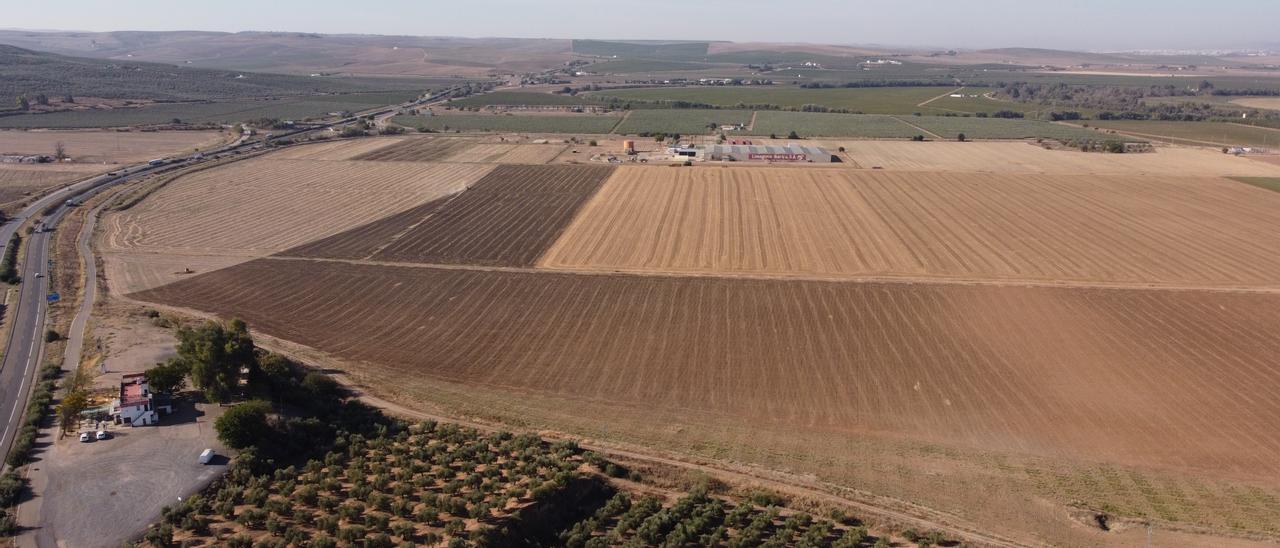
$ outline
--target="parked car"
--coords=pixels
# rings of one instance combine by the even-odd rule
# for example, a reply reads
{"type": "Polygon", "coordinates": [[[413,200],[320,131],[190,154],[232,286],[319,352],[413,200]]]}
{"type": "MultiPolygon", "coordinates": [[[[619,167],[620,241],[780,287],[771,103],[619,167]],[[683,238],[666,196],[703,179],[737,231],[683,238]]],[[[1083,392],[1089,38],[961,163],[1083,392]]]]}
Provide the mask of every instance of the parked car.
{"type": "Polygon", "coordinates": [[[79,441],[82,442],[88,442],[92,441],[92,438],[88,432],[82,432],[79,437],[79,441]]]}
{"type": "Polygon", "coordinates": [[[95,438],[98,440],[106,440],[111,438],[111,434],[106,431],[100,430],[96,432],[95,438]]]}
{"type": "Polygon", "coordinates": [[[200,455],[198,461],[200,464],[204,464],[206,465],[210,463],[216,454],[211,448],[206,448],[200,455]]]}

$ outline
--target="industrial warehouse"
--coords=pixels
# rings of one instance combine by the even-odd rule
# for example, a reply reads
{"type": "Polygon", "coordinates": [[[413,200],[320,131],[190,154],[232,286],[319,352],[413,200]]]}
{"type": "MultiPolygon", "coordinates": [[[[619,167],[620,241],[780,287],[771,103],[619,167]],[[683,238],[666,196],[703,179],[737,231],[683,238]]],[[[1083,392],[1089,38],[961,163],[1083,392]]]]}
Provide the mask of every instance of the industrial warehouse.
{"type": "Polygon", "coordinates": [[[827,163],[838,162],[840,159],[821,147],[803,146],[791,144],[785,146],[767,145],[712,145],[700,150],[702,158],[709,161],[749,162],[827,163]]]}

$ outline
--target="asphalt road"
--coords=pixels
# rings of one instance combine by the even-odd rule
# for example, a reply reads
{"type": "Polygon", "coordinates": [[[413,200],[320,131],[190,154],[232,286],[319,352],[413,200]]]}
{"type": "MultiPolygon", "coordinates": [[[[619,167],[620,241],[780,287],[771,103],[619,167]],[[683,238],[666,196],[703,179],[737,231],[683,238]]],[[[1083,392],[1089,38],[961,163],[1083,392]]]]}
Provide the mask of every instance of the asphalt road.
{"type": "MultiPolygon", "coordinates": [[[[0,436],[0,458],[7,456],[20,427],[22,413],[34,382],[34,376],[43,358],[43,336],[48,279],[36,275],[48,270],[48,245],[53,232],[36,232],[25,236],[27,245],[25,257],[20,261],[22,282],[18,298],[10,302],[6,314],[12,330],[0,364],[0,436]]],[[[43,218],[41,224],[50,228],[55,227],[70,207],[64,204],[69,198],[81,202],[108,187],[144,176],[199,162],[215,160],[263,145],[242,139],[212,151],[179,157],[162,166],[138,165],[124,168],[79,182],[36,200],[0,227],[0,255],[9,243],[11,237],[27,220],[43,218]],[[47,216],[43,215],[46,208],[63,203],[47,216]]],[[[353,122],[359,116],[385,116],[404,108],[437,102],[448,95],[447,91],[405,104],[364,111],[350,118],[269,136],[268,140],[282,139],[353,122]]]]}

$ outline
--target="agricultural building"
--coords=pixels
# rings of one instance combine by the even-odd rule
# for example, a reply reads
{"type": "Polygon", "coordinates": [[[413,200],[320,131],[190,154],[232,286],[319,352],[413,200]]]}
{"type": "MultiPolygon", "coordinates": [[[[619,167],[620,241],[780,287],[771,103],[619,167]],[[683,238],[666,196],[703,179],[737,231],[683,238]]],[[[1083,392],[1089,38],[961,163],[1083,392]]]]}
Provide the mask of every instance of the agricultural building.
{"type": "Polygon", "coordinates": [[[772,162],[808,162],[827,163],[838,161],[832,154],[825,149],[817,147],[793,145],[779,146],[751,145],[713,145],[705,148],[705,159],[713,161],[772,162]]]}

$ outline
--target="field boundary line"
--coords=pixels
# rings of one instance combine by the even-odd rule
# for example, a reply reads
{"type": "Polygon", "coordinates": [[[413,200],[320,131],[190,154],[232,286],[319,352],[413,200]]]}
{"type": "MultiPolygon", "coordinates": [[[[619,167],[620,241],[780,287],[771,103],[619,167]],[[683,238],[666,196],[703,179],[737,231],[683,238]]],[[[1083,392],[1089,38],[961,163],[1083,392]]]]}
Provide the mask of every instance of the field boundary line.
{"type": "Polygon", "coordinates": [[[478,265],[412,263],[366,260],[270,255],[259,259],[271,260],[331,262],[370,266],[494,272],[507,272],[545,275],[622,276],[668,278],[712,278],[728,280],[817,282],[840,283],[915,285],[947,285],[1073,289],[1127,290],[1252,294],[1280,294],[1280,286],[1240,287],[1140,282],[1101,282],[1081,281],[1059,282],[1037,280],[961,278],[910,276],[837,276],[704,272],[622,270],[608,268],[517,267],[478,265]]]}
{"type": "Polygon", "coordinates": [[[900,122],[906,125],[933,137],[938,140],[946,140],[939,135],[927,130],[922,127],[918,126],[907,121],[898,116],[891,116],[889,117],[900,122]]]}
{"type": "Polygon", "coordinates": [[[611,135],[616,134],[617,129],[622,126],[631,115],[635,111],[631,110],[627,110],[610,129],[610,130],[607,134],[611,135]]]}
{"type": "MultiPolygon", "coordinates": [[[[948,96],[964,90],[967,86],[963,86],[951,91],[924,101],[916,105],[918,107],[925,107],[929,104],[933,102],[948,96]]],[[[951,110],[949,109],[939,109],[942,110],[951,110]]],[[[929,108],[935,108],[933,107],[928,107],[929,108]]]]}
{"type": "Polygon", "coordinates": [[[751,132],[754,132],[755,127],[757,119],[758,111],[752,110],[752,114],[747,130],[751,132]]]}

